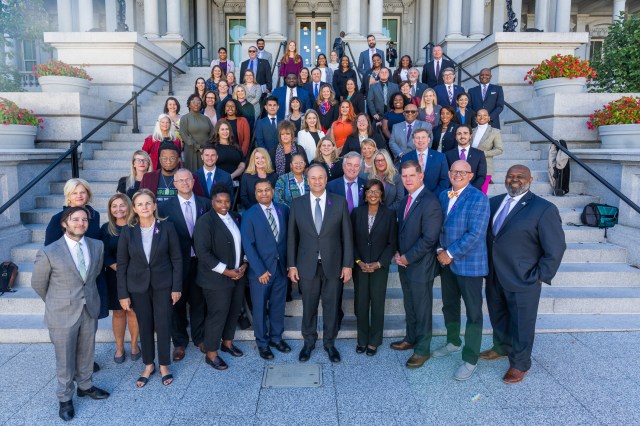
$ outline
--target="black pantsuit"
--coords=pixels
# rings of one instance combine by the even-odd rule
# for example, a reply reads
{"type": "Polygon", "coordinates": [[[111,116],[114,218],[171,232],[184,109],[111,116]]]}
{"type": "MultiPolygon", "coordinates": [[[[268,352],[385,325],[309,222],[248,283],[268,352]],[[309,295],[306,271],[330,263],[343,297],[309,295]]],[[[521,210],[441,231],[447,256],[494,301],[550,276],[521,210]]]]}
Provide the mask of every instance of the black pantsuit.
{"type": "Polygon", "coordinates": [[[207,306],[207,313],[205,321],[205,328],[204,341],[206,352],[216,352],[220,347],[221,340],[233,340],[240,312],[243,304],[246,278],[241,278],[234,287],[214,288],[206,288],[202,290],[207,306]]]}
{"type": "Polygon", "coordinates": [[[338,276],[330,276],[325,275],[322,264],[318,261],[314,277],[300,278],[299,284],[302,295],[303,308],[302,331],[305,346],[313,348],[318,337],[317,329],[318,303],[322,300],[323,316],[323,345],[328,348],[334,346],[339,327],[338,312],[340,308],[340,303],[343,285],[338,276]]]}
{"type": "Polygon", "coordinates": [[[195,282],[197,271],[197,258],[192,256],[188,262],[188,269],[183,282],[183,290],[181,298],[173,307],[174,312],[172,324],[172,338],[175,347],[187,347],[189,340],[189,334],[186,332],[189,325],[193,342],[196,346],[202,342],[204,338],[204,322],[206,314],[206,305],[202,290],[195,282]],[[189,322],[187,314],[187,302],[189,305],[189,322]]]}
{"type": "Polygon", "coordinates": [[[172,311],[171,288],[157,289],[150,287],[149,290],[143,293],[131,293],[132,306],[134,307],[139,326],[142,358],[145,365],[153,364],[155,357],[154,335],[157,334],[157,342],[158,360],[160,365],[171,365],[170,350],[170,342],[171,338],[170,329],[171,320],[173,316],[172,311]]]}
{"type": "Polygon", "coordinates": [[[356,266],[354,273],[355,307],[357,315],[357,336],[358,346],[365,346],[369,345],[377,347],[382,343],[384,323],[384,312],[389,269],[384,267],[372,273],[364,273],[356,266]]]}

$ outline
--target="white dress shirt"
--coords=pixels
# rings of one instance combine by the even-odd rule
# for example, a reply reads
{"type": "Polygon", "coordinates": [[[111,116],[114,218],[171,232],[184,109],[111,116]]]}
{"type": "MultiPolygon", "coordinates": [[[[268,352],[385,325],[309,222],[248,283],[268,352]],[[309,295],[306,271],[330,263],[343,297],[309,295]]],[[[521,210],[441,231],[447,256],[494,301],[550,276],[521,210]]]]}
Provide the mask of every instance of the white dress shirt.
{"type": "Polygon", "coordinates": [[[79,260],[77,257],[77,245],[80,244],[84,258],[85,265],[86,271],[88,274],[90,263],[90,253],[86,242],[84,236],[78,241],[76,241],[67,236],[66,232],[64,235],[65,241],[69,250],[76,267],[79,272],[79,260]]]}
{"type": "Polygon", "coordinates": [[[269,209],[271,210],[271,214],[275,220],[277,232],[280,233],[280,226],[277,212],[273,203],[272,202],[269,206],[265,206],[261,203],[260,206],[267,219],[267,221],[269,221],[269,217],[267,211],[269,209]]]}
{"type": "MultiPolygon", "coordinates": [[[[196,206],[195,197],[192,192],[192,196],[188,199],[182,198],[179,194],[177,195],[185,221],[185,225],[187,223],[186,220],[187,215],[186,210],[186,202],[189,201],[191,206],[191,214],[195,230],[195,225],[197,218],[196,206]]],[[[195,252],[192,245],[191,250],[191,257],[195,257],[195,252]]],[[[205,176],[208,171],[205,170],[205,176]]],[[[213,180],[213,174],[212,177],[213,180]]],[[[205,183],[206,186],[206,180],[205,183]]],[[[188,224],[187,227],[188,229],[188,224]]]]}
{"type": "MultiPolygon", "coordinates": [[[[229,214],[223,216],[218,213],[216,213],[226,226],[232,235],[234,241],[235,253],[235,264],[233,269],[238,269],[240,266],[241,257],[240,259],[241,251],[241,236],[240,231],[235,222],[232,216],[229,214]]],[[[212,270],[214,271],[223,274],[223,273],[227,267],[227,265],[221,262],[212,270]]]]}
{"type": "MultiPolygon", "coordinates": [[[[216,167],[215,164],[212,170],[207,170],[206,166],[203,166],[203,170],[205,178],[205,180],[204,184],[206,185],[206,180],[208,173],[212,173],[212,177],[211,175],[212,180],[215,179],[215,175],[216,167]]],[[[202,185],[202,182],[201,183],[202,185]]]]}
{"type": "Polygon", "coordinates": [[[289,88],[287,85],[286,90],[286,99],[285,104],[286,108],[285,111],[285,115],[287,118],[290,114],[290,109],[289,109],[291,97],[296,97],[297,95],[297,88],[289,88]]]}
{"type": "MultiPolygon", "coordinates": [[[[439,60],[434,60],[434,73],[440,68],[441,73],[442,72],[442,68],[441,59],[439,60]]],[[[436,74],[436,78],[438,77],[436,74]]]]}
{"type": "Polygon", "coordinates": [[[423,172],[426,170],[428,158],[428,149],[422,152],[420,152],[416,149],[417,160],[420,165],[420,160],[422,156],[423,164],[423,172]]]}
{"type": "MultiPolygon", "coordinates": [[[[424,188],[424,185],[422,185],[415,191],[413,192],[415,193],[410,194],[412,198],[411,197],[411,202],[408,209],[406,211],[410,210],[415,201],[420,194],[424,188]]],[[[406,205],[405,208],[406,210],[406,205]]]]}
{"type": "Polygon", "coordinates": [[[315,214],[316,198],[320,198],[320,206],[323,218],[324,218],[325,214],[327,197],[327,194],[326,189],[320,197],[315,196],[313,193],[310,193],[310,198],[312,217],[314,224],[315,222],[315,214]]]}
{"type": "Polygon", "coordinates": [[[475,148],[477,148],[482,138],[488,129],[489,126],[487,122],[486,124],[481,125],[477,125],[471,146],[475,148]]]}
{"type": "MultiPolygon", "coordinates": [[[[466,186],[459,190],[458,191],[458,196],[455,196],[449,199],[447,211],[447,215],[449,214],[454,205],[457,201],[464,190],[466,189],[468,185],[466,185],[466,186]]],[[[449,189],[452,190],[453,190],[453,188],[449,189]]]]}
{"type": "Polygon", "coordinates": [[[529,191],[515,197],[511,197],[507,194],[504,198],[499,208],[494,215],[493,219],[492,220],[492,226],[495,221],[496,218],[498,217],[510,198],[511,198],[515,201],[511,203],[509,210],[509,214],[513,209],[520,201],[529,191]]]}

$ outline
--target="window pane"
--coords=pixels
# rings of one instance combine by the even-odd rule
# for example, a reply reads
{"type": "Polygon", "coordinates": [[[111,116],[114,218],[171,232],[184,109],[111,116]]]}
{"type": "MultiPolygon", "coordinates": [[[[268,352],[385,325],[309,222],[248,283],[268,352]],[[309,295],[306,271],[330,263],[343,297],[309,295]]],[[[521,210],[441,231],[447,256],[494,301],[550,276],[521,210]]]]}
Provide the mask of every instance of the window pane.
{"type": "Polygon", "coordinates": [[[301,21],[299,25],[299,40],[298,47],[299,53],[303,59],[304,66],[309,68],[313,55],[314,47],[312,43],[313,39],[312,34],[312,29],[311,22],[305,21],[301,21]]]}
{"type": "Polygon", "coordinates": [[[241,61],[242,53],[241,45],[239,44],[239,40],[246,32],[246,20],[239,18],[232,18],[228,20],[228,38],[227,42],[228,50],[228,56],[234,63],[239,65],[241,61]]]}
{"type": "Polygon", "coordinates": [[[395,47],[397,51],[401,51],[400,50],[398,35],[398,25],[399,21],[398,18],[387,18],[383,20],[383,33],[385,37],[389,37],[391,41],[393,41],[396,46],[395,47]]]}
{"type": "Polygon", "coordinates": [[[328,39],[327,22],[322,21],[316,22],[315,35],[315,44],[316,48],[314,58],[313,60],[314,64],[317,57],[321,52],[327,55],[328,39]]]}

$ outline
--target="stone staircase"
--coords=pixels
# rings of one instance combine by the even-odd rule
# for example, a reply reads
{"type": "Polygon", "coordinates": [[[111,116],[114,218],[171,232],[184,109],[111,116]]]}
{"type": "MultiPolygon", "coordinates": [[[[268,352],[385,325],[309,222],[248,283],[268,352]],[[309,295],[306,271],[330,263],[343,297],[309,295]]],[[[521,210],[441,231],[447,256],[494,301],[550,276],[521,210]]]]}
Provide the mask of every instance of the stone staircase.
{"type": "MultiPolygon", "coordinates": [[[[535,180],[531,190],[558,205],[562,217],[568,247],[559,272],[553,282],[553,286],[544,286],[540,303],[537,327],[540,332],[608,330],[640,330],[640,271],[627,263],[627,249],[606,242],[603,230],[569,225],[578,222],[583,205],[599,199],[582,193],[584,184],[572,181],[570,194],[563,197],[551,197],[547,174],[546,151],[534,150],[529,142],[523,140],[508,127],[503,130],[505,153],[494,161],[495,169],[494,181],[498,183],[490,188],[490,196],[504,192],[503,182],[507,170],[512,164],[521,163],[531,167],[535,180]]],[[[21,267],[16,291],[0,297],[0,342],[49,342],[48,332],[43,323],[44,304],[30,287],[31,272],[37,250],[43,245],[45,227],[53,215],[60,211],[64,201],[62,193],[64,182],[55,182],[50,184],[50,194],[36,197],[36,209],[22,212],[22,221],[32,232],[32,242],[12,249],[12,260],[21,267]]],[[[81,176],[91,183],[94,194],[93,206],[105,222],[107,200],[114,193],[118,178],[127,174],[131,152],[141,147],[145,137],[152,132],[154,123],[163,106],[167,92],[167,87],[139,108],[140,134],[131,134],[131,121],[94,152],[93,159],[84,159],[81,176]]],[[[402,336],[404,332],[404,313],[398,272],[393,266],[387,290],[385,336],[402,336]]],[[[287,304],[285,337],[291,339],[302,338],[299,331],[303,304],[294,290],[294,301],[287,304]]],[[[208,75],[208,68],[191,68],[188,73],[174,80],[174,96],[183,104],[191,92],[196,77],[208,75]]],[[[353,314],[353,288],[346,285],[344,297],[345,317],[340,337],[355,337],[355,318],[353,314]]],[[[434,332],[439,335],[445,333],[439,280],[437,278],[434,290],[434,332]]],[[[112,341],[111,320],[106,318],[99,322],[97,340],[112,341]]],[[[247,330],[236,333],[238,339],[253,339],[252,330],[247,330]]],[[[490,324],[485,305],[485,332],[490,332],[490,324]]],[[[69,170],[64,178],[71,177],[69,170]]]]}

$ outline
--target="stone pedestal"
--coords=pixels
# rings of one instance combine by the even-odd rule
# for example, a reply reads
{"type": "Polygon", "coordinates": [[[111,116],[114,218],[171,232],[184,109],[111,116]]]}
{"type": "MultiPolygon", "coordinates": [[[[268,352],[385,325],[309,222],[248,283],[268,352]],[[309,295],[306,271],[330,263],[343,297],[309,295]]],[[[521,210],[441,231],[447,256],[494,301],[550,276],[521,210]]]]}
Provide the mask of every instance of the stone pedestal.
{"type": "Polygon", "coordinates": [[[181,36],[170,36],[168,35],[161,38],[157,38],[150,41],[154,44],[170,54],[174,59],[171,60],[171,62],[181,56],[188,49],[188,45],[181,36]]]}

